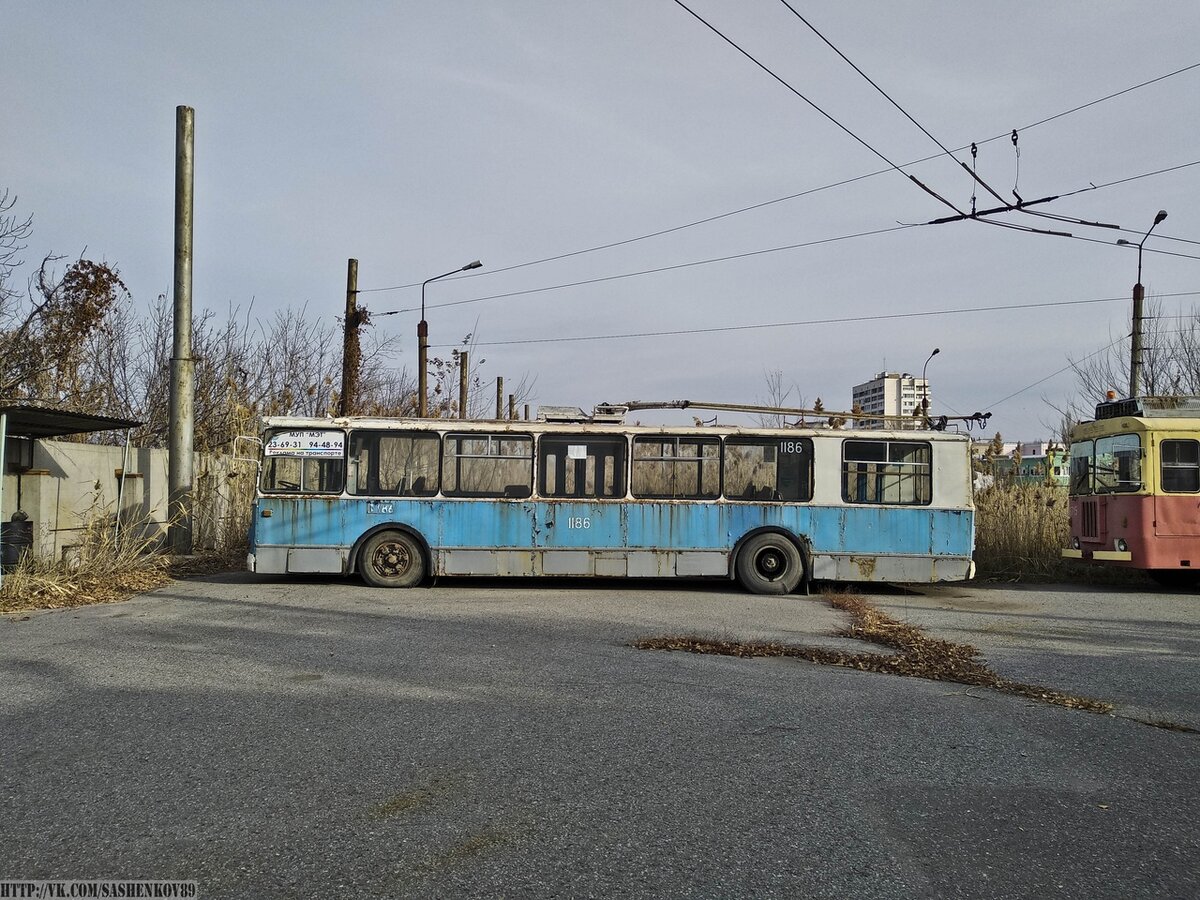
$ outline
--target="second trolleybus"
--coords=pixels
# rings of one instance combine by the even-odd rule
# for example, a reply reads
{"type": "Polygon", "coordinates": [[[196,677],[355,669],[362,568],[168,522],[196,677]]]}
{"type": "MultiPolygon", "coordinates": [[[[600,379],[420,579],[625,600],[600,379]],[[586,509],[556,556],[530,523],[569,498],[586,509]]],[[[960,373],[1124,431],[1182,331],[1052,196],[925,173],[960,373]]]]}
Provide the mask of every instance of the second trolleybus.
{"type": "Polygon", "coordinates": [[[1162,584],[1184,586],[1200,583],[1200,397],[1142,397],[1098,403],[1094,420],[1077,424],[1070,433],[1070,546],[1062,551],[1063,556],[1107,566],[1143,570],[1162,584]]]}

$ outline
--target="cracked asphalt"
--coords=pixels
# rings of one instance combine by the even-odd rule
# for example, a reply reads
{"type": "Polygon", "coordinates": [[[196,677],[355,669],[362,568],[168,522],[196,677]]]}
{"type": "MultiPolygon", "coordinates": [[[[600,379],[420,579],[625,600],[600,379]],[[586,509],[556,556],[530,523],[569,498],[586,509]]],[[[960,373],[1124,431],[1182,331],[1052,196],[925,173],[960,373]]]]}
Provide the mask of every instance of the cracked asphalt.
{"type": "Polygon", "coordinates": [[[8,617],[0,622],[0,802],[0,878],[195,878],[204,897],[1113,897],[1200,896],[1200,734],[1146,725],[1156,720],[1200,729],[1200,596],[1117,588],[948,586],[870,594],[872,604],[937,636],[976,645],[1000,675],[1112,701],[1113,716],[1056,708],[982,689],[838,669],[787,659],[742,659],[632,650],[635,638],[672,633],[859,647],[832,634],[844,620],[819,597],[757,598],[722,584],[451,581],[411,591],[372,590],[349,580],[266,578],[233,573],[180,582],[122,604],[8,617]]]}

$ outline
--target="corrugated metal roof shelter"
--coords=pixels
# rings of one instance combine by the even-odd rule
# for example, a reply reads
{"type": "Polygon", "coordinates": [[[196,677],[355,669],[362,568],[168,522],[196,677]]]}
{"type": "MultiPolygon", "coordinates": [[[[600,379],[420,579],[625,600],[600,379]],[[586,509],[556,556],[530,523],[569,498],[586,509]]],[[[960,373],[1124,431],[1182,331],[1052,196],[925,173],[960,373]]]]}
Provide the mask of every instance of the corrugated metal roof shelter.
{"type": "MultiPolygon", "coordinates": [[[[37,439],[108,430],[126,430],[126,447],[128,453],[128,431],[143,424],[138,421],[25,404],[0,404],[0,509],[2,509],[3,489],[3,475],[7,470],[6,452],[9,436],[37,439]]],[[[4,574],[0,567],[0,584],[4,574]]]]}
{"type": "MultiPolygon", "coordinates": [[[[24,404],[0,405],[0,417],[5,417],[7,435],[29,437],[36,439],[110,430],[123,430],[139,427],[142,423],[137,421],[24,404]]],[[[0,447],[0,455],[4,449],[0,447]]]]}

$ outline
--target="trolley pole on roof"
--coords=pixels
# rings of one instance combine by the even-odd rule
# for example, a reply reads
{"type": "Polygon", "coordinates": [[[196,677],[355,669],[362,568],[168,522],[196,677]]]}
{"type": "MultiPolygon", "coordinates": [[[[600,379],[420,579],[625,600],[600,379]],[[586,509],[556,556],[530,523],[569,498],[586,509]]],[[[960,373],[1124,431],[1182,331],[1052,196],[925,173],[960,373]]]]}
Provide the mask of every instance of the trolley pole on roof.
{"type": "Polygon", "coordinates": [[[194,109],[180,105],[177,109],[176,160],[173,337],[170,378],[168,489],[169,543],[174,553],[191,554],[193,548],[192,519],[194,411],[194,361],[192,357],[192,294],[194,147],[194,109]]]}

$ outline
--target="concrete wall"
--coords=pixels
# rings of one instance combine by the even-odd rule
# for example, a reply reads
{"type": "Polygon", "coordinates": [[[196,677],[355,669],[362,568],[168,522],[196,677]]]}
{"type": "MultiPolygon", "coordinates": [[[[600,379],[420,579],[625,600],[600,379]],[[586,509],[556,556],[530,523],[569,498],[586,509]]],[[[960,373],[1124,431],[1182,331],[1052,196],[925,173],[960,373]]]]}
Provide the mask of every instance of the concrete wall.
{"type": "MultiPolygon", "coordinates": [[[[120,509],[122,526],[152,539],[164,538],[167,526],[168,462],[166,449],[129,448],[127,471],[122,478],[126,448],[42,440],[35,442],[32,469],[21,473],[4,472],[2,520],[9,521],[13,513],[21,509],[33,523],[34,551],[43,556],[65,557],[77,545],[86,522],[98,515],[111,516],[120,509]]],[[[195,454],[195,483],[194,549],[212,549],[227,539],[234,524],[244,517],[254,474],[254,465],[218,455],[195,454]]]]}

